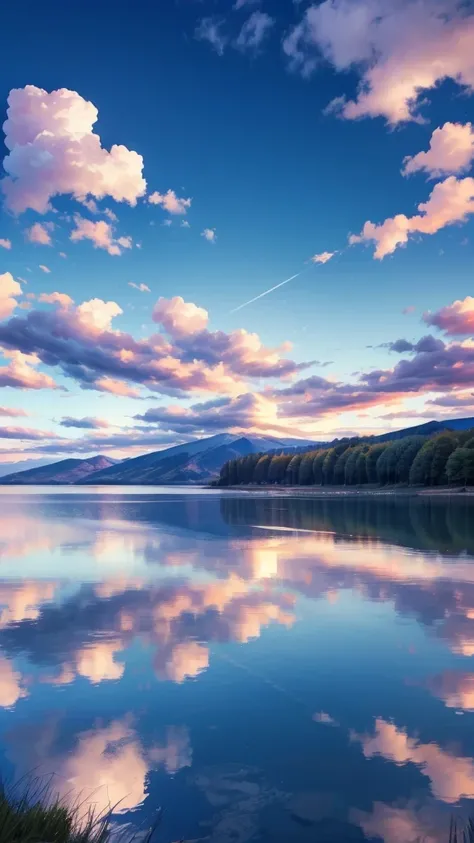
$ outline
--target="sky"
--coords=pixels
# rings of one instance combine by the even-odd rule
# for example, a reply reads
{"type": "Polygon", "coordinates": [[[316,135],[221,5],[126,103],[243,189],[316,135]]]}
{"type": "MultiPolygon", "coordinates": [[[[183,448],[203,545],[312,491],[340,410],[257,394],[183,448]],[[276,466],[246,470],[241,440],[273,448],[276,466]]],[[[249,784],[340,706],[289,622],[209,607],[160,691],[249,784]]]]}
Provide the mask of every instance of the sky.
{"type": "Polygon", "coordinates": [[[2,12],[0,98],[2,132],[0,195],[0,464],[103,454],[123,458],[224,431],[319,440],[395,429],[437,418],[474,416],[473,162],[474,6],[452,0],[299,0],[165,0],[103,4],[46,2],[9,5],[2,12]]]}

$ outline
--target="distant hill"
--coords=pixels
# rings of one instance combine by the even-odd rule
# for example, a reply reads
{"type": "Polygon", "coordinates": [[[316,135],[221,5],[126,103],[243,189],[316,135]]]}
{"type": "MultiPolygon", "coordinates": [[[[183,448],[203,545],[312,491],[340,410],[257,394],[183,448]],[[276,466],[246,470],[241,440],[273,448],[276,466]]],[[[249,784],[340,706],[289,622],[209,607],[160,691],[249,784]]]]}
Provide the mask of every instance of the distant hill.
{"type": "Polygon", "coordinates": [[[78,481],[84,484],[198,484],[205,483],[217,476],[222,465],[229,460],[255,453],[277,449],[292,450],[296,442],[308,448],[311,443],[301,440],[266,437],[248,437],[231,434],[218,434],[211,437],[194,441],[130,459],[78,481]]]}
{"type": "Polygon", "coordinates": [[[430,436],[445,430],[468,430],[474,427],[474,417],[467,417],[469,418],[454,419],[438,421],[434,420],[418,425],[403,429],[382,434],[371,438],[373,442],[381,442],[404,438],[405,437],[415,435],[421,435],[430,436]]]}
{"type": "Polygon", "coordinates": [[[117,461],[105,456],[99,455],[88,459],[66,459],[50,464],[10,474],[0,478],[0,485],[71,485],[91,475],[115,465],[117,461]]]}

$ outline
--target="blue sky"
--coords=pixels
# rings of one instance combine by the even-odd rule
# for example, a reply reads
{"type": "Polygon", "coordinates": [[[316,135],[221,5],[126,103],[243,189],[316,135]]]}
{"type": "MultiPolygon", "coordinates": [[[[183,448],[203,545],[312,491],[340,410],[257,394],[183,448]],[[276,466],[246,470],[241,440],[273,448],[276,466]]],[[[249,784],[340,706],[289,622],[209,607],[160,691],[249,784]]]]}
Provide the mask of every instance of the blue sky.
{"type": "MultiPolygon", "coordinates": [[[[182,0],[174,3],[118,3],[111,7],[85,2],[76,9],[54,2],[4,10],[0,37],[3,60],[0,100],[4,120],[11,90],[23,91],[10,146],[19,147],[20,112],[31,110],[26,85],[42,89],[49,105],[53,92],[63,88],[95,106],[99,116],[92,128],[106,154],[116,143],[142,156],[146,189],[117,202],[110,183],[103,196],[89,172],[87,197],[78,195],[60,176],[62,164],[57,158],[47,210],[33,210],[28,172],[12,169],[7,147],[2,154],[18,204],[5,189],[0,236],[10,247],[0,249],[0,267],[8,301],[12,282],[22,288],[3,309],[6,327],[0,341],[8,355],[0,362],[3,416],[2,460],[94,452],[101,449],[120,456],[179,440],[232,428],[326,438],[348,431],[387,429],[445,414],[470,416],[469,391],[474,381],[474,359],[466,341],[472,333],[472,206],[470,117],[472,105],[474,18],[469,7],[445,0],[425,4],[411,0],[329,0],[316,4],[268,1],[235,3],[182,0]],[[120,382],[137,397],[112,394],[102,379],[109,376],[106,361],[73,372],[70,363],[76,352],[77,305],[94,299],[118,304],[122,311],[105,328],[144,340],[158,333],[171,341],[169,356],[200,371],[174,384],[125,368],[120,382]],[[417,229],[388,252],[385,229],[349,247],[348,235],[361,233],[367,220],[379,225],[401,213],[411,219],[437,186],[443,187],[430,218],[435,220],[433,234],[417,229]],[[4,369],[26,363],[18,355],[32,353],[30,322],[37,312],[67,328],[69,346],[55,355],[35,337],[36,359],[25,364],[54,381],[40,387],[4,369]],[[164,322],[152,321],[153,306],[160,297],[171,303],[176,296],[210,313],[199,329],[225,332],[211,357],[201,347],[218,341],[193,329],[170,327],[171,304],[164,322]],[[69,239],[81,221],[105,222],[113,237],[131,237],[131,245],[112,255],[89,239],[69,239]],[[429,332],[444,344],[431,352],[413,350],[406,358],[415,378],[396,370],[404,361],[388,345],[402,337],[414,343],[429,332]],[[264,349],[286,346],[274,354],[294,367],[271,366],[265,350],[235,350],[237,329],[258,334],[264,349]],[[435,130],[444,130],[427,167],[402,176],[404,158],[428,151],[435,130]],[[148,201],[151,194],[169,191],[192,203],[179,215],[148,201]],[[302,269],[302,276],[235,313],[233,309],[302,269]],[[108,421],[94,432],[60,424],[63,417],[108,421]],[[65,309],[38,298],[57,290],[75,301],[65,309]],[[52,243],[29,243],[27,232],[39,223],[52,243]],[[158,422],[133,418],[151,408],[164,408],[169,414],[158,422]],[[357,120],[341,107],[340,97],[356,103],[357,120]],[[186,426],[172,424],[177,407],[188,415],[186,426]],[[27,438],[35,431],[53,433],[52,440],[27,438]],[[401,80],[414,90],[413,100],[400,93],[401,80]],[[326,264],[311,263],[312,255],[332,254],[326,264]],[[463,324],[451,328],[462,301],[463,324]],[[440,79],[433,70],[436,55],[444,69],[440,79]],[[205,365],[212,371],[211,383],[203,386],[205,365]],[[428,310],[437,317],[429,325],[421,316],[428,310]],[[374,259],[374,250],[381,242],[384,257],[374,259]],[[21,410],[29,416],[8,416],[8,410],[21,410]],[[316,360],[330,365],[298,366],[316,360]],[[146,284],[150,293],[128,286],[146,284]],[[360,85],[372,95],[366,103],[360,85]],[[200,421],[204,402],[208,420],[200,421]],[[201,234],[213,230],[212,241],[201,234]]],[[[110,339],[96,334],[85,342],[110,354],[110,339]]]]}

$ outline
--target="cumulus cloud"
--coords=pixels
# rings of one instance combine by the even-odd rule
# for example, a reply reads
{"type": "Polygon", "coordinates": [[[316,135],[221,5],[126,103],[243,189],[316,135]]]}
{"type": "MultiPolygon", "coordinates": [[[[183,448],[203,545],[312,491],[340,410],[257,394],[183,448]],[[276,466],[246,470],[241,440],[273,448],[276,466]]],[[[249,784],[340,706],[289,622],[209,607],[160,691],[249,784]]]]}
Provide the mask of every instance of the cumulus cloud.
{"type": "Polygon", "coordinates": [[[161,194],[157,191],[153,192],[148,198],[148,203],[156,205],[160,205],[167,211],[172,214],[186,214],[188,208],[191,206],[192,200],[191,198],[179,198],[173,190],[169,189],[165,194],[161,194]]]}
{"type": "Polygon", "coordinates": [[[474,59],[472,49],[474,34],[474,19],[466,5],[456,0],[435,0],[429,4],[415,0],[325,0],[306,9],[301,20],[289,32],[283,43],[283,49],[289,59],[290,67],[306,76],[312,75],[321,59],[330,62],[339,73],[353,69],[360,76],[359,92],[353,101],[339,96],[330,107],[346,119],[382,116],[391,124],[420,119],[419,108],[423,92],[429,91],[448,78],[470,91],[474,84],[474,59]]]}
{"type": "Polygon", "coordinates": [[[243,52],[253,52],[257,51],[272,28],[275,22],[273,18],[265,12],[255,11],[250,16],[244,23],[234,45],[243,52]]]}
{"type": "Polygon", "coordinates": [[[117,256],[121,255],[123,250],[132,248],[132,241],[130,237],[124,237],[114,238],[114,230],[112,225],[103,220],[95,222],[90,220],[87,220],[76,214],[74,218],[75,226],[70,235],[70,240],[76,242],[85,239],[91,240],[95,248],[100,248],[106,250],[110,255],[117,256]]]}
{"type": "Polygon", "coordinates": [[[202,41],[207,41],[220,56],[222,56],[227,45],[229,39],[222,31],[224,24],[224,20],[214,16],[209,16],[202,19],[195,30],[195,39],[202,41]]]}
{"type": "Polygon", "coordinates": [[[36,223],[25,231],[27,240],[33,243],[43,245],[52,245],[52,240],[49,231],[54,226],[51,223],[47,224],[36,223]]]}
{"type": "Polygon", "coordinates": [[[56,304],[60,307],[64,309],[68,309],[74,305],[74,300],[67,294],[56,291],[48,294],[46,293],[41,293],[38,297],[38,301],[42,303],[51,304],[56,304]]]}
{"type": "Polygon", "coordinates": [[[290,376],[307,367],[308,363],[296,363],[285,356],[291,347],[285,343],[279,348],[267,348],[257,335],[240,330],[229,333],[207,330],[208,313],[202,308],[176,297],[169,301],[162,299],[157,302],[153,318],[169,334],[157,333],[146,339],[137,340],[129,334],[112,328],[112,319],[123,312],[117,303],[94,299],[74,307],[34,310],[24,316],[0,325],[0,345],[29,354],[33,353],[48,366],[58,366],[66,376],[75,379],[83,388],[137,396],[137,391],[130,384],[147,386],[151,390],[175,396],[196,392],[213,392],[227,394],[245,393],[245,378],[277,378],[290,376]]]}
{"type": "Polygon", "coordinates": [[[17,215],[29,208],[43,214],[51,209],[51,199],[58,195],[68,194],[82,202],[89,196],[99,199],[108,196],[119,202],[125,201],[134,206],[146,190],[146,182],[142,175],[143,159],[139,154],[120,145],[112,145],[110,152],[102,147],[100,138],[92,129],[99,116],[95,106],[81,97],[77,92],[64,89],[48,92],[32,85],[10,91],[8,101],[7,120],[4,125],[5,141],[8,153],[3,162],[7,176],[1,181],[7,207],[17,215]]]}
{"type": "Polygon", "coordinates": [[[0,274],[0,319],[4,319],[11,315],[11,314],[18,304],[16,298],[22,294],[22,290],[20,285],[9,272],[0,274]]]}
{"type": "Polygon", "coordinates": [[[5,249],[10,250],[12,246],[10,239],[0,238],[0,247],[5,249]]]}
{"type": "Polygon", "coordinates": [[[146,284],[142,283],[128,282],[128,285],[133,288],[136,289],[141,292],[151,292],[151,290],[146,284]]]}
{"type": "Polygon", "coordinates": [[[447,174],[457,174],[465,172],[469,169],[474,158],[474,131],[471,123],[463,124],[446,122],[442,127],[436,129],[431,136],[429,150],[420,152],[413,156],[407,156],[404,160],[404,165],[402,171],[403,175],[408,175],[420,171],[426,171],[430,177],[440,177],[447,174]]]}
{"type": "Polygon", "coordinates": [[[107,302],[96,298],[83,303],[77,307],[76,314],[81,324],[87,329],[99,332],[110,331],[113,318],[124,313],[117,303],[112,301],[107,302]]]}
{"type": "Polygon", "coordinates": [[[160,297],[154,307],[152,317],[155,322],[161,324],[169,334],[177,337],[195,334],[202,331],[207,327],[209,316],[207,311],[191,302],[185,302],[182,297],[176,296],[169,300],[162,297],[160,297]]]}
{"type": "Polygon", "coordinates": [[[206,228],[201,232],[201,236],[205,238],[208,241],[212,243],[216,242],[217,237],[216,233],[216,229],[206,228]]]}
{"type": "Polygon", "coordinates": [[[375,242],[374,257],[380,260],[392,253],[401,245],[405,245],[413,234],[434,234],[449,225],[466,222],[467,218],[474,212],[474,178],[457,179],[454,175],[435,185],[427,202],[418,205],[419,214],[412,217],[401,214],[388,218],[381,225],[367,221],[359,235],[351,235],[348,242],[352,245],[363,242],[375,242]]]}
{"type": "Polygon", "coordinates": [[[280,422],[277,415],[277,406],[272,397],[257,393],[247,393],[233,398],[219,398],[206,402],[198,403],[186,408],[179,405],[151,408],[142,414],[137,414],[134,418],[150,425],[156,425],[164,430],[170,430],[180,434],[211,434],[224,431],[245,432],[253,431],[266,433],[270,430],[290,436],[294,430],[280,422]]]}
{"type": "Polygon", "coordinates": [[[31,354],[25,354],[17,350],[3,350],[4,357],[10,360],[9,364],[0,366],[0,386],[6,386],[24,389],[55,389],[57,386],[53,379],[48,375],[37,371],[34,367],[38,365],[40,361],[38,356],[31,354]]]}
{"type": "Polygon", "coordinates": [[[318,264],[325,264],[337,253],[331,252],[326,251],[321,253],[313,255],[311,261],[318,264]]]}
{"type": "Polygon", "coordinates": [[[92,430],[96,430],[108,428],[109,424],[106,420],[98,418],[90,417],[76,418],[67,416],[62,418],[62,419],[59,423],[62,427],[69,428],[92,430]]]}
{"type": "Polygon", "coordinates": [[[423,314],[423,320],[428,324],[439,328],[450,335],[457,335],[474,334],[474,297],[467,296],[462,300],[457,300],[433,313],[429,311],[423,314]]]}

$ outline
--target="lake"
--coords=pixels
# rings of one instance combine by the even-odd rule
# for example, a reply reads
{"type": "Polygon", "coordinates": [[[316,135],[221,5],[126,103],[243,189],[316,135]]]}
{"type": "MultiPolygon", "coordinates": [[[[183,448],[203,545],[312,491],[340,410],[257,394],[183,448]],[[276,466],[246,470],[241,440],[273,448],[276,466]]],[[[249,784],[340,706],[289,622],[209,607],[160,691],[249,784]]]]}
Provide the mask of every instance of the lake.
{"type": "Polygon", "coordinates": [[[216,843],[383,840],[392,843],[446,841],[450,818],[474,815],[474,504],[473,500],[381,497],[324,498],[169,488],[110,488],[104,489],[3,489],[0,498],[0,772],[8,779],[54,773],[54,786],[62,795],[79,794],[102,809],[115,804],[117,824],[143,830],[164,809],[159,841],[198,840],[216,843]]]}

